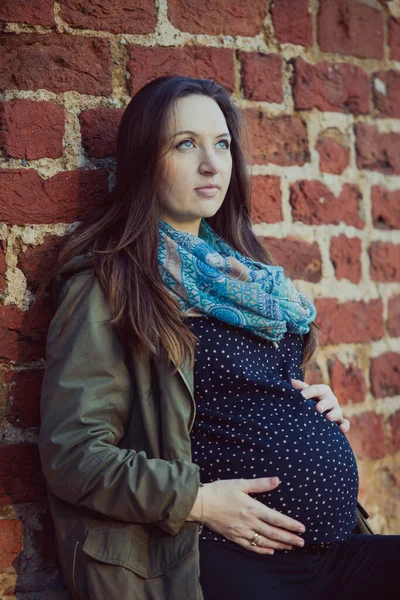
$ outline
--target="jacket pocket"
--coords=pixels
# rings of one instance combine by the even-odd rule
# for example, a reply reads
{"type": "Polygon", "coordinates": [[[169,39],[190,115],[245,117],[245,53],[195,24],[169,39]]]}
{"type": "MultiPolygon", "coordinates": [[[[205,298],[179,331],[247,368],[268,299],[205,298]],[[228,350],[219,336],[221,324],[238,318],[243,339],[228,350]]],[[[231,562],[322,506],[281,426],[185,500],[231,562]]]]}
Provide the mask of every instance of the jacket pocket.
{"type": "Polygon", "coordinates": [[[135,525],[128,525],[115,528],[103,527],[92,528],[88,531],[82,550],[85,554],[100,562],[123,567],[146,579],[158,577],[166,573],[196,548],[197,529],[195,524],[191,522],[190,526],[183,526],[176,536],[167,535],[163,536],[158,535],[154,536],[148,535],[144,529],[135,525]]]}

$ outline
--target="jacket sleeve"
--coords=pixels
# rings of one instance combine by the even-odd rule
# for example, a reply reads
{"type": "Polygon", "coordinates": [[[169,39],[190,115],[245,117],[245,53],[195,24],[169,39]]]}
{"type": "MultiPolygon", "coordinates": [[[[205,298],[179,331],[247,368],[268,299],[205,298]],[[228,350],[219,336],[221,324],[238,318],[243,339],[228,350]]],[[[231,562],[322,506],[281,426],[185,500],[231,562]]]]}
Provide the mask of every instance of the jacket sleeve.
{"type": "Polygon", "coordinates": [[[55,495],[72,504],[86,507],[114,519],[135,523],[154,523],[172,535],[177,533],[191,510],[199,488],[199,469],[197,465],[180,459],[170,461],[147,457],[145,452],[119,448],[118,444],[122,437],[134,391],[132,375],[126,364],[124,349],[117,333],[108,322],[111,317],[108,303],[97,278],[83,299],[78,304],[60,336],[58,335],[71,306],[87,280],[87,273],[72,277],[64,286],[61,302],[50,324],[47,340],[45,370],[41,393],[41,423],[39,447],[43,471],[50,489],[55,495]]]}

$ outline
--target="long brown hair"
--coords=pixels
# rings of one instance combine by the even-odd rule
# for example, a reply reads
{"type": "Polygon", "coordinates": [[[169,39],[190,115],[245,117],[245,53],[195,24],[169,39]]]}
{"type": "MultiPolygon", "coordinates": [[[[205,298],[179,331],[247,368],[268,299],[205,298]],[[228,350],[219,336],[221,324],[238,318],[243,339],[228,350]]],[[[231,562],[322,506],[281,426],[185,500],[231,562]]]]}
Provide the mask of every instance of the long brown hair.
{"type": "MultiPolygon", "coordinates": [[[[174,365],[179,366],[187,356],[193,368],[196,337],[184,321],[178,304],[165,287],[159,273],[157,252],[159,240],[158,225],[160,210],[156,189],[161,167],[160,158],[165,137],[168,111],[179,98],[194,94],[200,94],[212,98],[223,112],[231,137],[232,175],[224,201],[215,215],[207,220],[216,233],[242,254],[267,264],[275,264],[271,255],[253,233],[250,218],[251,181],[247,172],[244,139],[246,132],[239,110],[235,107],[225,89],[213,81],[172,75],[158,78],[145,85],[131,100],[124,112],[118,129],[116,159],[116,184],[109,196],[106,211],[104,205],[80,223],[59,253],[55,264],[41,284],[36,299],[43,294],[61,266],[75,256],[92,251],[94,272],[109,301],[112,317],[111,323],[116,327],[125,345],[155,355],[165,352],[174,365]]],[[[305,337],[304,365],[309,361],[315,351],[317,339],[315,324],[311,324],[310,331],[305,337]]]]}

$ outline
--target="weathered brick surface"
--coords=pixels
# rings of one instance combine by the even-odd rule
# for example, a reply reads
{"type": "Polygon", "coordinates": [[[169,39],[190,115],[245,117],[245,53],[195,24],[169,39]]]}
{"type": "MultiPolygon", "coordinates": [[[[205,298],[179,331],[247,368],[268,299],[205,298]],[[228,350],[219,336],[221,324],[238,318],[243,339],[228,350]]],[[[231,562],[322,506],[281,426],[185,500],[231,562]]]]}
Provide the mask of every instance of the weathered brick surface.
{"type": "Polygon", "coordinates": [[[349,166],[350,150],[343,136],[339,130],[335,128],[330,128],[319,135],[316,146],[316,150],[318,151],[320,160],[320,171],[335,174],[340,174],[349,166]]]}
{"type": "Polygon", "coordinates": [[[391,191],[381,186],[372,186],[371,193],[372,215],[374,226],[379,229],[400,229],[400,190],[391,191]]]}
{"type": "Polygon", "coordinates": [[[123,109],[98,108],[84,111],[79,115],[82,135],[82,144],[86,151],[89,157],[97,158],[101,158],[115,155],[118,126],[123,113],[123,109]]]}
{"type": "Polygon", "coordinates": [[[0,453],[1,457],[0,464],[0,505],[8,504],[12,503],[16,504],[24,502],[41,502],[46,501],[47,497],[43,476],[41,472],[39,453],[36,445],[29,443],[22,443],[0,446],[0,453]]]}
{"type": "Polygon", "coordinates": [[[206,34],[213,35],[224,34],[246,36],[253,36],[261,33],[262,23],[265,16],[265,2],[261,0],[255,0],[251,3],[242,3],[235,0],[220,0],[216,2],[209,0],[202,2],[188,2],[184,0],[168,0],[168,17],[172,24],[179,30],[196,34],[206,34]]]}
{"type": "Polygon", "coordinates": [[[63,138],[65,127],[65,113],[62,107],[52,102],[37,102],[29,100],[16,100],[0,103],[0,151],[7,156],[15,158],[23,158],[30,160],[45,157],[56,158],[63,155],[63,138]]]}
{"type": "Polygon", "coordinates": [[[341,54],[356,56],[362,58],[383,58],[384,23],[381,11],[375,8],[366,5],[358,0],[325,0],[319,3],[319,9],[317,29],[318,33],[317,39],[320,49],[325,52],[337,52],[341,54]]]}
{"type": "Polygon", "coordinates": [[[19,255],[18,259],[17,266],[25,275],[27,282],[27,286],[32,292],[36,292],[43,278],[43,273],[47,272],[53,267],[59,250],[65,241],[69,236],[65,236],[47,235],[43,243],[29,248],[24,252],[19,255]]]}
{"type": "Polygon", "coordinates": [[[351,428],[347,435],[354,451],[358,459],[369,459],[376,460],[384,457],[386,452],[385,435],[385,431],[382,417],[371,411],[369,411],[356,416],[353,416],[349,419],[351,423],[351,428]]]}
{"type": "Polygon", "coordinates": [[[293,279],[300,279],[313,282],[317,282],[321,280],[321,255],[319,247],[317,243],[309,243],[293,237],[289,237],[282,239],[270,237],[261,238],[263,242],[274,257],[277,264],[284,267],[285,275],[293,279]]]}
{"type": "Polygon", "coordinates": [[[388,315],[387,326],[389,334],[394,337],[400,337],[400,294],[395,294],[389,298],[388,305],[388,315]]]}
{"type": "Polygon", "coordinates": [[[5,22],[12,22],[23,23],[31,25],[51,26],[55,25],[54,14],[54,0],[31,0],[27,1],[7,0],[3,0],[0,4],[0,21],[5,22]]]}
{"type": "Polygon", "coordinates": [[[288,166],[291,165],[303,165],[310,160],[307,131],[306,126],[303,120],[296,116],[286,116],[271,118],[259,111],[253,110],[247,110],[245,117],[251,133],[252,139],[253,161],[260,164],[267,164],[271,163],[288,166]]]}
{"type": "Polygon", "coordinates": [[[282,71],[282,60],[280,56],[276,54],[263,54],[255,52],[241,52],[240,54],[242,85],[244,97],[250,100],[280,103],[283,101],[282,71]]]}
{"type": "Polygon", "coordinates": [[[400,410],[394,413],[394,414],[390,416],[389,421],[390,434],[389,445],[389,453],[394,454],[400,452],[400,410]]]}
{"type": "Polygon", "coordinates": [[[378,242],[372,242],[372,243],[369,249],[370,265],[370,278],[375,281],[390,282],[400,281],[400,244],[394,244],[390,242],[378,242]]]}
{"type": "Polygon", "coordinates": [[[381,339],[383,335],[383,310],[382,301],[379,299],[367,302],[361,301],[351,301],[340,303],[335,298],[324,298],[315,300],[317,312],[316,321],[320,328],[320,334],[321,344],[332,344],[347,343],[368,342],[381,339]]]}
{"type": "Polygon", "coordinates": [[[85,0],[84,4],[81,0],[60,0],[59,3],[61,7],[61,18],[73,27],[95,30],[103,30],[116,33],[146,34],[154,31],[156,23],[156,18],[154,4],[153,0],[103,0],[100,2],[97,0],[85,0]]]}
{"type": "Polygon", "coordinates": [[[0,219],[10,224],[73,222],[84,217],[97,205],[103,201],[108,188],[107,172],[100,170],[81,170],[61,172],[46,180],[42,180],[36,171],[28,169],[20,170],[5,169],[0,171],[0,193],[2,200],[0,207],[0,219]]]}
{"type": "Polygon", "coordinates": [[[388,41],[390,49],[390,57],[394,60],[400,61],[400,18],[391,17],[388,21],[388,41]]]}
{"type": "Polygon", "coordinates": [[[376,85],[373,86],[374,102],[380,117],[400,118],[400,71],[392,70],[385,71],[381,70],[374,73],[373,78],[375,83],[383,84],[385,89],[383,93],[376,85]]]}
{"type": "Polygon", "coordinates": [[[321,370],[315,360],[308,364],[305,370],[305,382],[309,385],[318,384],[323,382],[321,370]]]}
{"type": "Polygon", "coordinates": [[[335,277],[339,280],[345,278],[354,283],[358,283],[361,278],[361,240],[358,238],[348,238],[343,234],[339,236],[331,238],[330,257],[335,269],[335,277]]]}
{"type": "Polygon", "coordinates": [[[101,95],[108,95],[112,92],[111,79],[109,42],[104,39],[81,37],[52,33],[47,35],[29,34],[14,35],[9,33],[1,33],[0,38],[0,88],[7,89],[37,90],[43,88],[57,93],[72,90],[85,94],[101,95]]]}
{"type": "Polygon", "coordinates": [[[345,405],[352,403],[360,403],[365,400],[366,390],[366,385],[363,372],[360,368],[353,364],[347,366],[342,363],[338,358],[334,357],[328,361],[328,365],[330,381],[330,385],[340,404],[345,405]]]}
{"type": "Polygon", "coordinates": [[[377,398],[388,396],[395,396],[400,394],[400,354],[393,352],[387,352],[377,357],[371,359],[370,374],[371,388],[373,395],[377,398]]]}
{"type": "Polygon", "coordinates": [[[50,301],[40,304],[34,305],[27,311],[23,311],[14,305],[8,305],[0,306],[0,360],[31,361],[42,359],[45,355],[45,344],[46,336],[52,313],[50,301]]]}
{"type": "Polygon", "coordinates": [[[292,209],[293,219],[309,224],[322,224],[326,223],[337,224],[341,222],[354,226],[360,229],[364,227],[364,221],[360,218],[361,192],[357,186],[349,184],[344,184],[340,194],[337,198],[333,193],[326,185],[319,181],[313,180],[304,180],[291,185],[290,190],[290,202],[292,209]]]}
{"type": "Polygon", "coordinates": [[[129,81],[129,91],[132,96],[148,82],[157,77],[174,74],[199,78],[213,79],[231,92],[234,88],[234,68],[233,51],[229,49],[188,46],[181,48],[159,47],[151,48],[129,45],[127,49],[129,59],[127,67],[131,77],[129,81]]]}
{"type": "Polygon", "coordinates": [[[11,372],[9,386],[9,412],[7,416],[7,421],[16,427],[22,428],[39,427],[40,423],[40,397],[41,385],[43,377],[43,369],[26,369],[24,370],[15,370],[11,372]]]}
{"type": "Polygon", "coordinates": [[[278,42],[283,43],[289,43],[307,46],[311,46],[313,42],[312,23],[312,16],[309,5],[309,0],[297,0],[294,2],[291,0],[274,0],[271,4],[271,12],[275,35],[278,42]]]}
{"type": "Polygon", "coordinates": [[[276,176],[260,176],[252,176],[251,219],[253,223],[273,223],[281,221],[283,218],[281,200],[280,178],[276,176]]]}
{"type": "Polygon", "coordinates": [[[374,126],[364,123],[360,123],[355,126],[356,142],[356,153],[357,165],[359,169],[366,169],[378,171],[383,173],[396,175],[400,174],[400,134],[396,132],[383,133],[378,131],[374,126]]]}
{"type": "Polygon", "coordinates": [[[21,522],[17,519],[2,519],[0,522],[0,570],[15,568],[16,566],[15,562],[23,547],[23,528],[21,522]]]}
{"type": "Polygon", "coordinates": [[[0,239],[0,294],[4,292],[6,287],[5,273],[7,268],[5,252],[6,248],[6,240],[4,240],[0,239]]]}
{"type": "Polygon", "coordinates": [[[365,114],[370,111],[369,88],[368,75],[359,67],[342,63],[333,64],[328,61],[313,65],[299,57],[292,60],[293,70],[292,85],[295,108],[301,110],[308,110],[316,108],[322,111],[329,111],[358,114],[365,114]]]}

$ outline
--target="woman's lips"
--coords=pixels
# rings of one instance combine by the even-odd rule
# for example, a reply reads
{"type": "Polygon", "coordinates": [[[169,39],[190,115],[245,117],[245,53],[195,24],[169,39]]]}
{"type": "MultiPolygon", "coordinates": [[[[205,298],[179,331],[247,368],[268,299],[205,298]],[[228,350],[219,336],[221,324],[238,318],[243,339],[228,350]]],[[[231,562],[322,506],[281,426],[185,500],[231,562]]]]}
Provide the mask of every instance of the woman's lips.
{"type": "Polygon", "coordinates": [[[201,195],[203,196],[210,197],[216,196],[220,188],[216,187],[204,187],[202,188],[196,188],[196,192],[201,195]]]}

